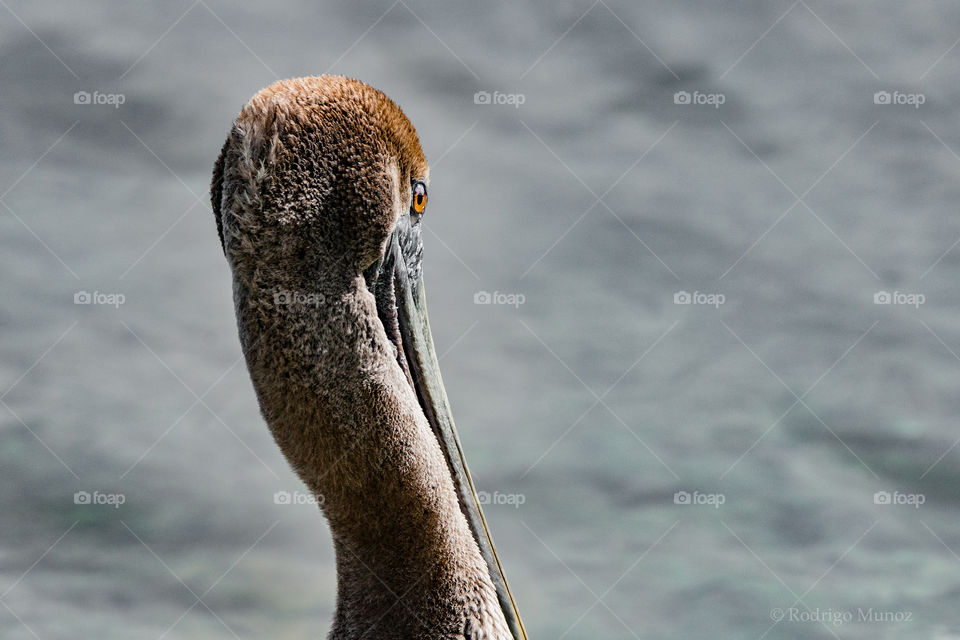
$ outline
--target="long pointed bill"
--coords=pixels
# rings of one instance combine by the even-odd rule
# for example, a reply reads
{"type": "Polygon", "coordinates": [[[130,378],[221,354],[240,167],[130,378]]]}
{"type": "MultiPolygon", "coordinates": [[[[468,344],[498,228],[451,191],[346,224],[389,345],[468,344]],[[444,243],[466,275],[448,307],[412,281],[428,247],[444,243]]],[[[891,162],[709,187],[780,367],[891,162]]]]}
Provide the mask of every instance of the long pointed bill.
{"type": "Polygon", "coordinates": [[[479,502],[462,450],[441,376],[429,325],[423,282],[419,275],[419,254],[417,258],[416,279],[410,276],[396,233],[387,249],[393,260],[385,260],[384,268],[393,270],[393,288],[403,349],[410,371],[410,375],[420,403],[445,455],[459,497],[460,505],[486,563],[503,612],[515,640],[527,640],[526,634],[502,569],[479,502]]]}

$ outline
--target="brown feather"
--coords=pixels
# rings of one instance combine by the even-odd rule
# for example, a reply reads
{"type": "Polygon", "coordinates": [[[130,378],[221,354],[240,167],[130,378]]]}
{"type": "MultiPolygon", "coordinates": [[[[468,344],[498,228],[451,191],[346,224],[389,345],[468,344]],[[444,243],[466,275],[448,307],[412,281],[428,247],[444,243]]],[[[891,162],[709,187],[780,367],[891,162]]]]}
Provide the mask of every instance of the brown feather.
{"type": "Polygon", "coordinates": [[[394,354],[361,273],[379,257],[397,221],[409,206],[413,180],[428,180],[428,168],[416,132],[402,111],[382,93],[356,80],[331,76],[280,81],[256,94],[240,113],[217,161],[210,193],[221,239],[234,279],[234,296],[241,343],[263,415],[284,455],[310,490],[321,497],[336,548],[339,598],[330,638],[497,638],[511,638],[486,566],[460,507],[443,453],[394,354]],[[284,305],[283,292],[318,302],[284,305]]]}

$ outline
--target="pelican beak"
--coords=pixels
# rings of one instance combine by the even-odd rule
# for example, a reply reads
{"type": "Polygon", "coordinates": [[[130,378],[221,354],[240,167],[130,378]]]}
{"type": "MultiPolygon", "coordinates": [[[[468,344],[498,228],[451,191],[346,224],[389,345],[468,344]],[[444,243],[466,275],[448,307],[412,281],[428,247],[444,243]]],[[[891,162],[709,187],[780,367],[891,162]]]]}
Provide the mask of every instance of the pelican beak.
{"type": "Polygon", "coordinates": [[[458,495],[460,505],[486,563],[507,623],[515,640],[527,640],[526,634],[502,569],[465,460],[441,376],[429,325],[425,294],[420,269],[421,244],[419,223],[413,223],[405,216],[390,238],[383,257],[366,274],[368,289],[372,285],[381,321],[398,350],[398,361],[405,372],[446,458],[458,495]],[[393,329],[400,335],[390,336],[393,329]]]}

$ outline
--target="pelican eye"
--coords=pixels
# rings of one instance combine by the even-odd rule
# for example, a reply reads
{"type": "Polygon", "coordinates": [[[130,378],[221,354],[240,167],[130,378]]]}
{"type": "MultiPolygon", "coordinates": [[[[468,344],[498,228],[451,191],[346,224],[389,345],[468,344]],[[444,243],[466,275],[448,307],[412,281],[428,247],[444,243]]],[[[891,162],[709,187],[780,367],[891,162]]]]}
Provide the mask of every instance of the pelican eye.
{"type": "Polygon", "coordinates": [[[411,205],[411,215],[419,215],[423,213],[426,207],[427,199],[426,187],[423,183],[418,181],[414,184],[411,205]]]}

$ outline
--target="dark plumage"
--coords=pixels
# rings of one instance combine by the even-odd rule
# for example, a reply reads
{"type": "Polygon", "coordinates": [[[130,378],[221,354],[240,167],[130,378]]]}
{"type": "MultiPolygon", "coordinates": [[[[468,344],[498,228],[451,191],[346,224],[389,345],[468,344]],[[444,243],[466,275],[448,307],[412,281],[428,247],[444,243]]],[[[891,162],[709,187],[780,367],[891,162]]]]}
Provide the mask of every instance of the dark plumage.
{"type": "MultiPolygon", "coordinates": [[[[240,341],[263,415],[284,455],[310,490],[321,496],[333,536],[338,566],[338,602],[330,638],[512,638],[490,566],[478,546],[476,526],[465,515],[452,467],[411,383],[410,357],[395,329],[381,298],[400,289],[369,290],[377,282],[393,282],[378,272],[368,285],[363,273],[388,264],[394,230],[419,223],[408,218],[413,184],[429,182],[429,171],[415,131],[403,112],[382,93],[354,79],[325,76],[278,82],[255,95],[240,113],[217,160],[210,194],[218,230],[234,279],[233,287],[240,341]]],[[[414,286],[419,278],[419,246],[398,248],[414,286]]]]}

